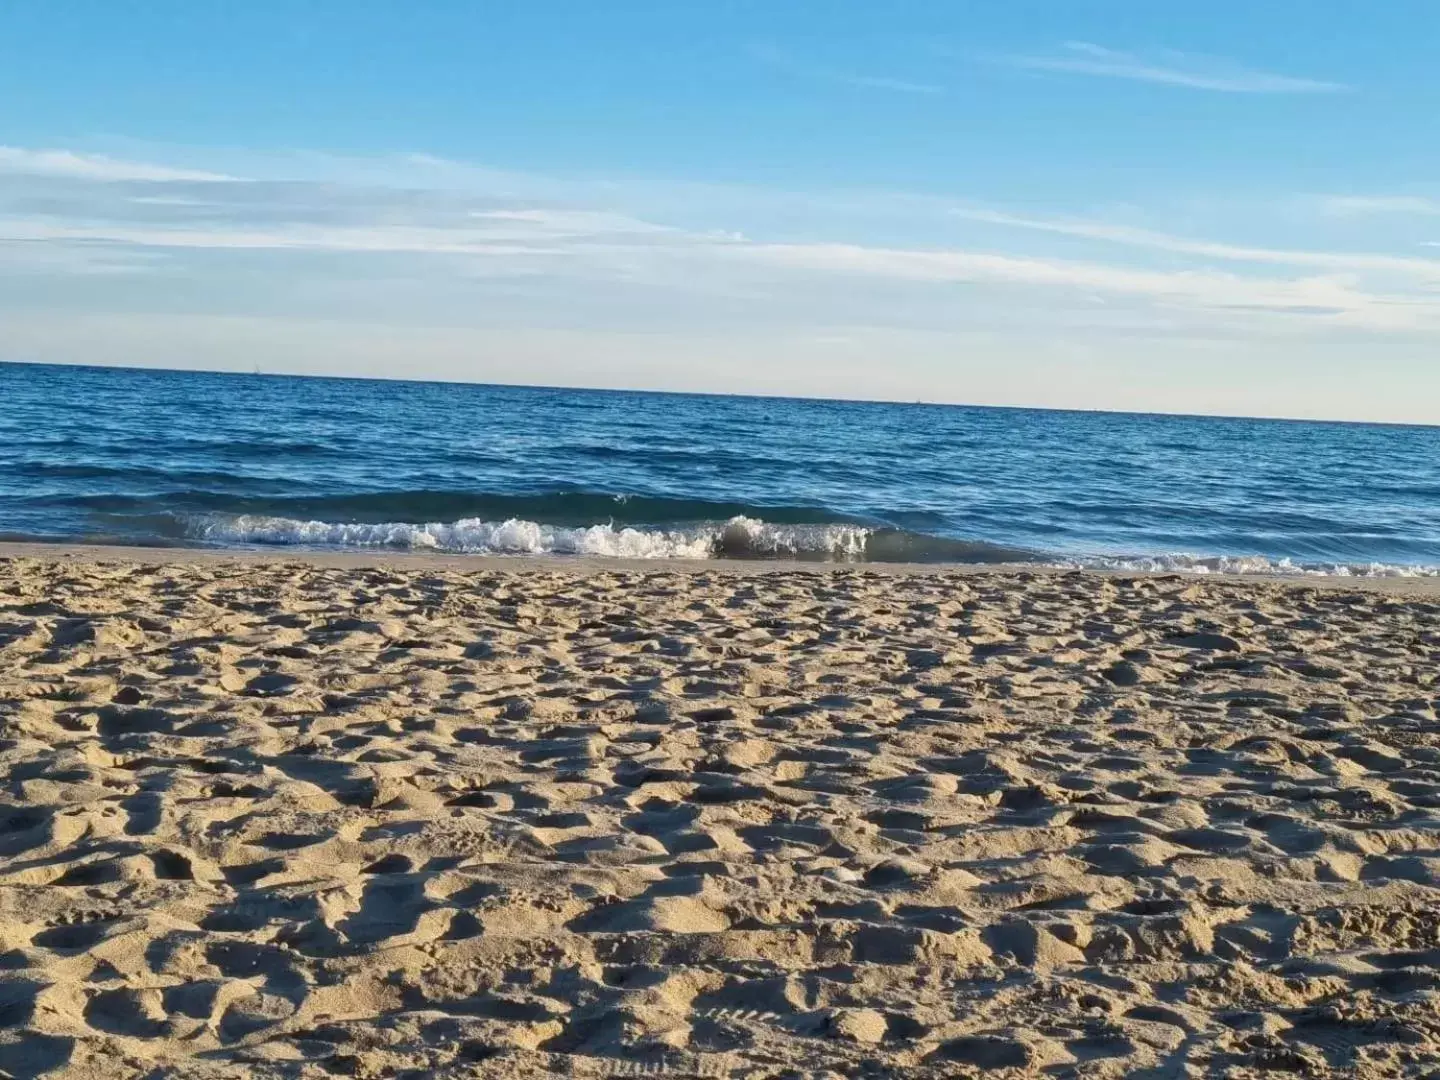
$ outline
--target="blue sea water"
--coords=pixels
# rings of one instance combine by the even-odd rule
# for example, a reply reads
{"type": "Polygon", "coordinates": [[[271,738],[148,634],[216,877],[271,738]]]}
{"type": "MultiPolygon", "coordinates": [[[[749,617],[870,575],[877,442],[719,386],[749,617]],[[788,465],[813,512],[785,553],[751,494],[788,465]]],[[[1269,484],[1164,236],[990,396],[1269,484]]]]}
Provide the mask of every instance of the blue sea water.
{"type": "Polygon", "coordinates": [[[309,378],[0,363],[0,532],[5,538],[228,547],[387,548],[511,554],[564,553],[642,557],[769,557],[871,561],[1028,562],[1149,569],[1386,574],[1440,574],[1440,428],[309,378]]]}

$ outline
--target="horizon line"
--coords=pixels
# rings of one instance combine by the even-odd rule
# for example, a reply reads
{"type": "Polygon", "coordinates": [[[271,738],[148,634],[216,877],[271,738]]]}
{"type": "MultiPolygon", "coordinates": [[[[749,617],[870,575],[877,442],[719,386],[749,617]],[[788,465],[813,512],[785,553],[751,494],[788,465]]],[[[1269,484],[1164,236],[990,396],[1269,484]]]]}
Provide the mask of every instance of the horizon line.
{"type": "Polygon", "coordinates": [[[77,368],[93,370],[229,376],[244,378],[289,378],[355,382],[374,382],[507,389],[726,398],[830,404],[876,405],[1039,412],[1112,416],[1153,417],[1206,420],[1252,421],[1294,424],[1324,424],[1369,427],[1440,428],[1440,422],[1350,419],[1328,417],[1164,411],[982,403],[925,399],[847,397],[731,391],[679,390],[655,388],[568,385],[451,378],[423,378],[382,375],[350,375],[289,372],[246,371],[230,368],[144,366],[76,361],[38,361],[0,358],[0,366],[50,368],[77,368]]]}

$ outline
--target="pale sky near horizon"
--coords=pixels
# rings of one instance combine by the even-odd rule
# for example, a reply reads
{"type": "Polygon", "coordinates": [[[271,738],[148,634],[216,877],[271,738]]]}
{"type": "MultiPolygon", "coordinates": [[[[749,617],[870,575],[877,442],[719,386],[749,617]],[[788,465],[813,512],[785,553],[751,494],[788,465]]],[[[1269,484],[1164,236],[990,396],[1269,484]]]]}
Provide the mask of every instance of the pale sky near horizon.
{"type": "Polygon", "coordinates": [[[1423,1],[1179,5],[1083,0],[998,3],[642,3],[281,0],[134,2],[12,0],[0,8],[0,359],[682,390],[1440,423],[1440,78],[1433,73],[1440,9],[1423,1]]]}

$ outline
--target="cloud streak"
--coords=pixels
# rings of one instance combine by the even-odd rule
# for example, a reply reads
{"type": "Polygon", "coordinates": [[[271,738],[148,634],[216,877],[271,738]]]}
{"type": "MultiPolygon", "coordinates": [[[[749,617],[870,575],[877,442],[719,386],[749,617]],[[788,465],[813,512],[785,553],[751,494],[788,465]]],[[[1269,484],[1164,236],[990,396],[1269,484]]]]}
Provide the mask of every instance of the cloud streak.
{"type": "Polygon", "coordinates": [[[1004,58],[1010,65],[1027,70],[1119,79],[1200,90],[1241,94],[1309,94],[1342,92],[1349,88],[1339,83],[1246,69],[1227,61],[1167,50],[1149,56],[1113,49],[1087,42],[1067,42],[1055,53],[1043,55],[1021,55],[1004,58]]]}
{"type": "MultiPolygon", "coordinates": [[[[93,280],[123,273],[152,280],[150,302],[164,305],[172,289],[205,296],[217,315],[229,309],[232,288],[266,287],[293,309],[307,294],[358,307],[409,308],[406,319],[522,318],[545,327],[557,320],[628,320],[631,327],[765,320],[817,332],[836,319],[897,327],[914,322],[937,327],[1134,324],[1171,336],[1228,332],[1303,334],[1321,341],[1330,332],[1433,335],[1440,327],[1440,259],[1237,245],[1106,223],[917,204],[934,235],[958,221],[1106,246],[1076,257],[1073,244],[1034,251],[1004,238],[959,235],[928,248],[887,235],[862,236],[848,208],[798,240],[766,228],[736,230],[715,207],[689,206],[695,223],[682,226],[628,210],[612,185],[594,184],[589,199],[554,197],[555,183],[543,179],[529,189],[518,178],[500,195],[484,185],[438,191],[375,183],[362,167],[363,182],[196,181],[221,174],[127,161],[124,168],[77,174],[60,187],[23,175],[0,175],[0,264],[12,280],[30,266],[37,277],[87,273],[93,280]],[[148,178],[143,190],[114,182],[117,175],[148,178]]],[[[24,167],[90,159],[85,154],[47,151],[11,154],[24,167]]]]}
{"type": "Polygon", "coordinates": [[[754,245],[737,249],[736,254],[794,268],[854,273],[936,284],[989,284],[1036,287],[1129,297],[1155,303],[1199,310],[1249,312],[1283,316],[1332,317],[1341,322],[1380,329],[1440,325],[1440,306],[1420,298],[1372,293],[1332,277],[1260,278],[1214,271],[1161,271],[1051,258],[1034,258],[961,250],[886,249],[847,244],[810,244],[806,245],[754,245]]]}
{"type": "Polygon", "coordinates": [[[1440,199],[1406,195],[1385,196],[1329,196],[1322,200],[1322,209],[1328,214],[1341,217],[1385,215],[1406,216],[1440,216],[1440,199]]]}
{"type": "Polygon", "coordinates": [[[943,88],[938,85],[885,76],[857,73],[801,61],[785,50],[770,44],[751,45],[748,51],[752,58],[769,67],[799,78],[912,95],[935,95],[943,92],[943,88]]]}
{"type": "Polygon", "coordinates": [[[236,178],[224,174],[115,159],[104,155],[79,153],[63,149],[30,149],[0,145],[0,173],[73,178],[100,181],[181,182],[212,182],[231,181],[236,178]]]}
{"type": "Polygon", "coordinates": [[[1333,252],[1257,247],[1180,237],[1161,232],[1099,222],[1053,220],[1018,216],[996,211],[958,209],[951,212],[956,216],[973,221],[1128,246],[1235,262],[1246,262],[1309,267],[1333,271],[1388,272],[1412,276],[1425,281],[1440,283],[1440,260],[1368,253],[1333,252]]]}

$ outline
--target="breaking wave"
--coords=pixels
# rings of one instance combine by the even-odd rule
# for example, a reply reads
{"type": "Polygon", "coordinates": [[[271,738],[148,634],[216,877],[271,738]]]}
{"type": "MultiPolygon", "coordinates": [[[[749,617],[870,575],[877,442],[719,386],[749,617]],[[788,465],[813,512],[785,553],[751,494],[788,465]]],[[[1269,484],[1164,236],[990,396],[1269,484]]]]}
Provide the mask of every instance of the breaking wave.
{"type": "Polygon", "coordinates": [[[843,523],[774,523],[738,515],[726,521],[666,528],[625,526],[612,523],[566,526],[513,518],[502,521],[468,518],[446,523],[346,523],[251,515],[205,515],[184,520],[186,538],[209,544],[412,550],[465,554],[534,555],[572,555],[646,559],[773,558],[819,561],[952,562],[985,563],[1034,562],[1038,556],[1019,549],[843,523]]]}
{"type": "Polygon", "coordinates": [[[563,525],[518,518],[499,520],[464,518],[449,522],[338,522],[265,515],[212,513],[168,518],[170,527],[160,530],[180,540],[218,546],[286,546],[311,549],[371,549],[481,555],[555,555],[634,559],[781,559],[819,562],[1023,564],[1119,572],[1372,578],[1440,577],[1440,566],[1385,563],[1314,562],[1252,555],[1145,554],[1076,556],[1044,553],[1005,545],[956,539],[893,528],[834,522],[786,523],[739,515],[720,521],[657,526],[620,524],[614,521],[585,525],[563,525]]]}

